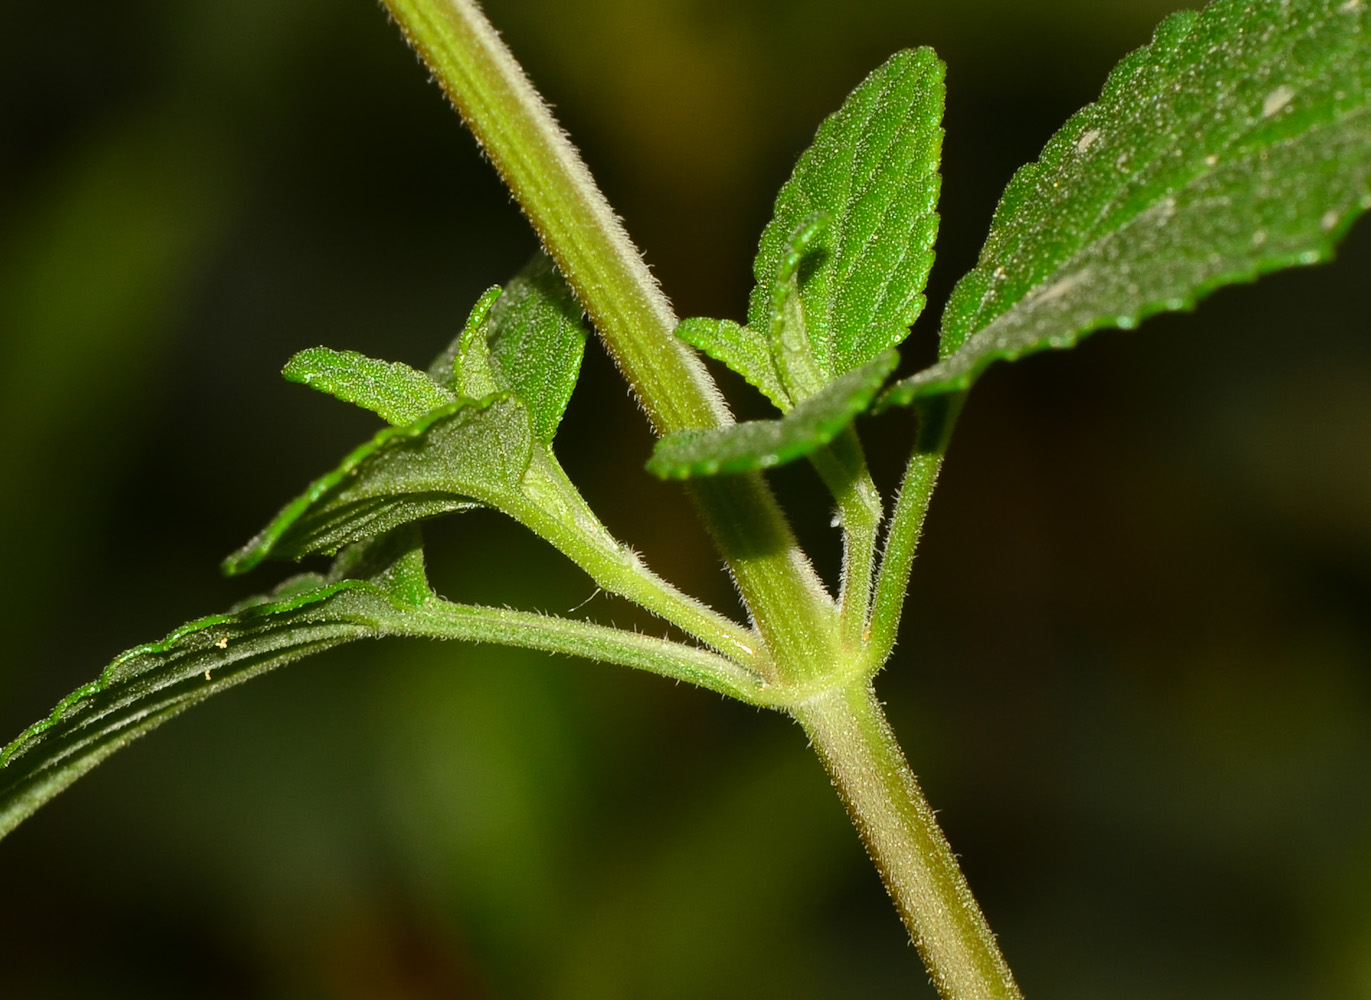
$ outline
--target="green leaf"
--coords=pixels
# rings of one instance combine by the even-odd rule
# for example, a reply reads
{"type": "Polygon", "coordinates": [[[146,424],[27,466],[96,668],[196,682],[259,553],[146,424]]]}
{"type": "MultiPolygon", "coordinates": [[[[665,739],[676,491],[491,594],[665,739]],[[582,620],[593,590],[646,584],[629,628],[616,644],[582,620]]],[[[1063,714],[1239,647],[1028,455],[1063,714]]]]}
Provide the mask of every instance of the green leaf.
{"type": "Polygon", "coordinates": [[[777,197],[773,218],[763,232],[753,270],[757,281],[750,300],[749,327],[756,332],[771,329],[776,285],[786,267],[795,268],[793,238],[820,214],[829,220],[809,240],[797,277],[804,322],[815,365],[825,382],[870,362],[883,351],[900,343],[924,306],[923,290],[934,258],[944,95],[944,66],[929,48],[898,52],[854,89],[840,110],[826,120],[777,197]]]}
{"type": "Polygon", "coordinates": [[[456,361],[459,393],[477,399],[493,392],[510,391],[528,407],[535,439],[550,445],[576,384],[587,335],[579,303],[549,257],[540,251],[494,302],[486,322],[467,325],[456,361]]]}
{"type": "Polygon", "coordinates": [[[716,653],[666,640],[584,622],[498,608],[453,604],[433,595],[425,575],[419,530],[412,527],[343,550],[327,575],[305,574],[288,580],[271,593],[242,602],[225,614],[206,617],[182,626],[161,641],[133,649],[116,658],[99,677],[62,700],[52,713],[0,750],[0,838],[110,754],[189,707],[254,676],[328,648],[361,638],[410,636],[498,643],[617,663],[694,684],[758,705],[769,704],[762,677],[716,653]]]}
{"type": "MultiPolygon", "coordinates": [[[[504,290],[499,286],[493,286],[485,291],[473,307],[460,334],[434,359],[427,372],[428,376],[440,386],[460,392],[456,362],[463,346],[475,331],[483,327],[496,300],[502,295],[504,290]]],[[[488,393],[482,393],[471,398],[481,398],[488,393]]]]}
{"type": "Polygon", "coordinates": [[[1113,71],[1098,102],[1083,109],[1048,143],[1039,161],[1020,170],[1005,192],[977,267],[959,282],[944,313],[940,362],[892,388],[887,401],[902,403],[966,389],[988,364],[1047,348],[1069,348],[1084,334],[1109,326],[1131,328],[1153,312],[1187,309],[1218,287],[1290,266],[1326,260],[1356,217],[1371,206],[1371,39],[1363,0],[1221,0],[1201,12],[1179,12],[1161,24],[1151,45],[1130,55],[1113,71]]]}
{"type": "Polygon", "coordinates": [[[0,752],[0,837],[111,753],[199,701],[261,673],[319,651],[356,639],[406,633],[406,616],[430,599],[417,531],[408,531],[351,550],[339,558],[329,575],[308,574],[291,579],[270,594],[245,602],[229,613],[206,617],[180,627],[161,641],[136,648],[117,657],[98,678],[65,698],[48,717],[27,730],[0,752]]]}
{"type": "Polygon", "coordinates": [[[303,384],[374,412],[393,425],[408,424],[430,411],[456,401],[453,393],[437,384],[428,376],[402,363],[376,360],[352,351],[337,351],[324,347],[303,350],[292,357],[283,370],[285,380],[303,384]]]}
{"type": "Polygon", "coordinates": [[[777,466],[807,455],[831,441],[859,414],[867,409],[898,362],[898,354],[890,348],[865,365],[842,376],[777,419],[743,422],[721,430],[677,432],[659,440],[646,469],[661,479],[681,479],[719,474],[732,474],[777,466]]]}
{"type": "Polygon", "coordinates": [[[782,385],[766,339],[734,321],[704,318],[690,318],[682,321],[676,328],[676,336],[729,367],[769,398],[778,409],[787,410],[791,405],[789,396],[782,385]]]}
{"type": "Polygon", "coordinates": [[[268,556],[296,559],[319,552],[331,554],[346,545],[392,530],[402,524],[484,504],[501,507],[515,495],[530,458],[532,443],[528,410],[519,401],[505,394],[478,401],[461,400],[430,412],[409,425],[384,429],[345,458],[337,469],[316,481],[307,491],[286,507],[263,531],[225,561],[222,569],[231,575],[250,570],[268,556]]]}

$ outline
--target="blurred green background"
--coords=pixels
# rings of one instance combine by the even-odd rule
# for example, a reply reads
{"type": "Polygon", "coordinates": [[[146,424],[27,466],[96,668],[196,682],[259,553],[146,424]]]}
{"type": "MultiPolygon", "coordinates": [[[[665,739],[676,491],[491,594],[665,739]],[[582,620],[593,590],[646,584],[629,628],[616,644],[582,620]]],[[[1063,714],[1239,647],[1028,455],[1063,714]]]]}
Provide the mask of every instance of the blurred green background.
{"type": "MultiPolygon", "coordinates": [[[[989,373],[963,417],[917,567],[901,648],[878,689],[1030,998],[1371,998],[1371,340],[1365,303],[1371,229],[1360,227],[1336,263],[1219,294],[1199,309],[989,373]]],[[[801,732],[784,720],[620,669],[495,649],[388,641],[344,649],[289,668],[197,709],[104,765],[0,844],[0,995],[7,998],[932,997],[919,963],[801,732]]],[[[117,653],[275,581],[221,581],[215,564],[374,425],[369,417],[276,377],[291,352],[320,343],[421,365],[450,339],[479,291],[512,275],[535,246],[516,209],[379,9],[364,0],[132,0],[0,4],[0,405],[6,454],[0,500],[0,740],[9,738],[117,653]]],[[[897,47],[932,43],[949,64],[943,224],[928,313],[911,338],[906,365],[931,357],[938,304],[974,258],[1002,184],[1176,3],[1159,0],[489,0],[490,14],[551,100],[682,313],[742,317],[753,249],[775,191],[818,122],[864,74],[897,47]]],[[[639,472],[651,439],[608,362],[593,345],[558,450],[608,524],[669,576],[722,608],[736,604],[679,491],[639,472]]],[[[479,512],[431,526],[431,575],[448,597],[566,612],[593,595],[587,579],[521,530],[479,512]]],[[[829,579],[838,561],[822,490],[804,467],[774,478],[829,579]]],[[[911,428],[899,415],[865,425],[878,477],[892,484],[911,428]]],[[[598,597],[582,613],[625,624],[633,610],[598,597]]]]}

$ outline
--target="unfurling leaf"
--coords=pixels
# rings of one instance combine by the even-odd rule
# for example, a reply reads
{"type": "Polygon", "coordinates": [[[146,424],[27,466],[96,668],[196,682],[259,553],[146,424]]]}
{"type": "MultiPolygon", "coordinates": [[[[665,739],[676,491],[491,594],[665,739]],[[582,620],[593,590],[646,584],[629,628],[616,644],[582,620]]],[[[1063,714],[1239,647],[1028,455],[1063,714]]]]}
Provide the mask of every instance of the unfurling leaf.
{"type": "Polygon", "coordinates": [[[836,379],[778,419],[743,422],[720,430],[678,432],[660,439],[646,468],[661,479],[676,479],[745,472],[780,465],[805,456],[828,443],[868,407],[898,362],[898,354],[891,348],[867,364],[836,379]]]}
{"type": "Polygon", "coordinates": [[[1127,57],[1112,73],[1098,102],[1078,112],[1048,144],[1038,162],[1022,167],[1005,192],[977,267],[958,283],[943,318],[940,362],[891,388],[886,401],[900,404],[966,390],[987,365],[1048,348],[1066,348],[1093,330],[1114,326],[1129,328],[1158,311],[1185,309],[1216,288],[1285,267],[1325,260],[1356,217],[1371,206],[1371,41],[1367,5],[1359,0],[1219,0],[1201,13],[1181,12],[1164,21],[1151,44],[1127,57]]]}
{"type": "Polygon", "coordinates": [[[923,291],[934,259],[944,96],[944,66],[929,48],[898,52],[857,87],[839,110],[824,122],[777,197],[773,218],[764,230],[754,265],[756,283],[749,306],[749,329],[762,338],[772,329],[776,285],[795,269],[807,343],[823,383],[863,365],[903,341],[924,306],[923,291]],[[797,260],[796,235],[802,238],[797,260]]]}
{"type": "Polygon", "coordinates": [[[97,680],[73,692],[46,717],[0,751],[0,837],[114,751],[201,700],[259,674],[311,654],[352,640],[407,632],[406,614],[430,600],[417,529],[361,545],[341,555],[328,575],[308,574],[288,580],[271,594],[243,603],[228,614],[209,616],[181,627],[159,642],[135,648],[114,659],[97,680]]]}
{"type": "Polygon", "coordinates": [[[532,442],[528,410],[515,398],[502,394],[477,402],[463,399],[428,413],[410,425],[384,429],[284,509],[263,531],[223,563],[227,574],[247,572],[267,557],[298,559],[311,553],[332,553],[346,545],[390,531],[403,524],[483,504],[499,507],[515,494],[530,458],[532,442]]]}
{"type": "Polygon", "coordinates": [[[402,363],[375,360],[358,353],[319,347],[301,351],[291,358],[283,370],[285,380],[301,383],[372,411],[392,425],[408,424],[430,411],[456,401],[453,393],[437,384],[428,376],[402,363]]]}

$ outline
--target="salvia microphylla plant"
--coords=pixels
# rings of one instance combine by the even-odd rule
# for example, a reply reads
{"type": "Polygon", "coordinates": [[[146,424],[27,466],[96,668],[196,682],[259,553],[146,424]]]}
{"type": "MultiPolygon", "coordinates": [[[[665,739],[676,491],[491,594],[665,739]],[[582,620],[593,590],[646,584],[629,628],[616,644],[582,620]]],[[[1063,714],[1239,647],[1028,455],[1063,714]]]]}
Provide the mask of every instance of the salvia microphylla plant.
{"type": "Polygon", "coordinates": [[[976,377],[992,362],[1071,345],[1096,328],[1133,326],[1153,312],[1189,308],[1210,290],[1282,267],[1323,261],[1371,200],[1371,39],[1364,0],[1218,0],[1203,11],[1174,14],[1109,76],[1099,101],[1075,114],[1005,191],[977,266],[957,284],[942,314],[938,363],[891,385],[899,345],[922,310],[937,229],[944,66],[929,49],[898,52],[866,78],[824,123],[781,190],[761,239],[746,320],[676,318],[574,151],[472,0],[385,0],[385,6],[458,108],[534,224],[547,251],[476,303],[460,334],[425,371],[323,347],[289,360],[285,376],[373,411],[389,424],[311,486],[223,565],[233,575],[266,560],[333,555],[332,564],[121,655],[0,753],[0,836],[118,748],[196,702],[276,666],[351,640],[389,635],[453,638],[524,646],[642,668],[788,714],[800,723],[830,774],[944,998],[1019,997],[1018,989],[872,693],[872,680],[889,660],[925,512],[956,417],[976,377]],[[576,382],[590,318],[661,437],[646,467],[653,476],[685,480],[751,614],[747,625],[727,619],[659,578],[601,524],[556,461],[554,435],[576,382]],[[688,637],[677,642],[569,618],[446,602],[426,582],[420,521],[478,506],[498,508],[558,548],[604,589],[637,602],[688,637]],[[846,549],[836,595],[816,577],[760,472],[805,457],[833,496],[846,549]],[[919,419],[918,440],[891,508],[869,478],[854,419],[909,408],[919,419]],[[731,367],[775,405],[777,418],[735,424],[692,347],[731,367]]]}

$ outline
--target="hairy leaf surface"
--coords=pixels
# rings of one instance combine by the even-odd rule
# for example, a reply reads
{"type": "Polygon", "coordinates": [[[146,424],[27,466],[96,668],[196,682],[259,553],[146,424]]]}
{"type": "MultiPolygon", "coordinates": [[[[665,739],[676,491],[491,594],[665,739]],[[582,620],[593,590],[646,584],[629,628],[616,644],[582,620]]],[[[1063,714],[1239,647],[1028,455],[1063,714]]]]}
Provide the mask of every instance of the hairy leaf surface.
{"type": "Polygon", "coordinates": [[[868,363],[884,350],[899,345],[924,306],[923,290],[934,259],[944,96],[944,66],[930,49],[899,51],[863,81],[836,112],[824,122],[777,197],[773,218],[764,230],[754,264],[755,286],[749,305],[749,328],[760,336],[771,327],[775,282],[783,270],[795,267],[793,237],[820,214],[828,220],[808,241],[798,275],[805,327],[815,363],[825,382],[868,363]]]}
{"type": "Polygon", "coordinates": [[[1132,327],[1153,312],[1188,308],[1213,289],[1287,266],[1324,261],[1355,218],[1371,205],[1371,43],[1364,0],[1220,0],[1200,13],[1181,12],[1162,22],[1151,45],[1128,56],[1112,73],[1098,102],[1077,113],[1046,146],[1040,160],[1019,170],[1005,192],[977,267],[957,285],[944,315],[939,363],[892,388],[888,400],[899,403],[965,389],[989,363],[1039,350],[1072,346],[1080,336],[1106,326],[1132,327]]]}
{"type": "Polygon", "coordinates": [[[676,335],[687,343],[726,365],[770,399],[778,409],[785,410],[791,406],[789,397],[782,385],[766,338],[734,321],[708,318],[690,318],[682,321],[676,328],[676,335]]]}
{"type": "Polygon", "coordinates": [[[681,479],[719,474],[732,474],[773,467],[803,457],[830,441],[868,407],[898,362],[898,354],[891,348],[869,363],[838,378],[776,420],[747,421],[720,430],[679,432],[659,439],[646,469],[662,479],[681,479]]]}
{"type": "Polygon", "coordinates": [[[331,553],[348,544],[374,536],[409,522],[486,503],[497,507],[517,491],[533,446],[528,410],[512,396],[498,395],[476,402],[463,399],[428,413],[410,425],[384,429],[284,509],[262,532],[224,562],[225,573],[234,574],[248,571],[268,556],[296,559],[312,553],[331,553]]]}
{"type": "Polygon", "coordinates": [[[430,599],[416,530],[360,546],[341,555],[328,575],[306,574],[287,581],[270,594],[244,602],[227,614],[209,616],[180,627],[161,641],[136,648],[117,657],[95,681],[70,694],[46,719],[31,727],[0,752],[0,837],[110,754],[193,704],[261,673],[319,651],[356,639],[406,633],[406,613],[430,599]]]}
{"type": "Polygon", "coordinates": [[[323,346],[300,351],[288,361],[282,373],[286,380],[303,384],[372,411],[392,425],[408,424],[430,411],[454,402],[456,397],[451,391],[435,383],[429,376],[402,363],[376,360],[352,351],[336,351],[323,346]]]}

